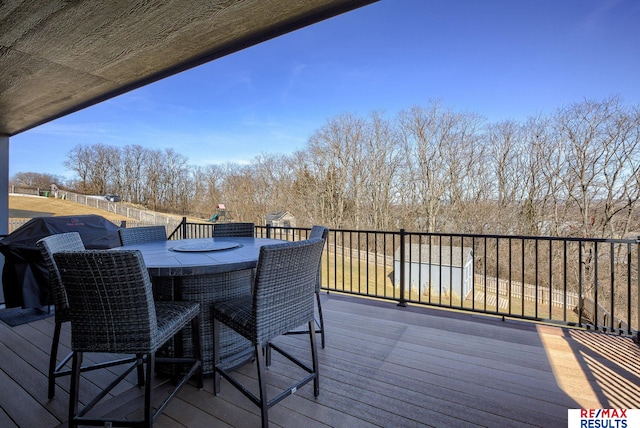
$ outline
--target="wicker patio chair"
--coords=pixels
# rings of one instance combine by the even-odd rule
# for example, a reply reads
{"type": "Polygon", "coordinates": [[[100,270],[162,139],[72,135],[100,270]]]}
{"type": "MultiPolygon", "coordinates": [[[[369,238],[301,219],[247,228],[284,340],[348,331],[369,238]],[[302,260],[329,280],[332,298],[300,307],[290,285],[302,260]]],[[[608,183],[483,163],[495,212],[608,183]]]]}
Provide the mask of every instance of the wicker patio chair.
{"type": "Polygon", "coordinates": [[[316,285],[318,268],[322,254],[324,242],[321,238],[264,246],[260,249],[253,294],[213,305],[214,329],[214,394],[218,394],[220,389],[220,376],[225,378],[261,409],[263,427],[268,427],[268,409],[313,379],[315,397],[319,395],[318,361],[314,328],[314,294],[316,285]],[[221,361],[217,344],[221,325],[223,323],[250,341],[254,348],[254,361],[257,367],[259,384],[259,397],[252,393],[230,374],[237,364],[221,361]],[[308,373],[304,377],[269,400],[267,394],[265,363],[262,353],[265,348],[272,349],[285,357],[308,373]],[[272,339],[304,324],[308,325],[311,350],[311,365],[294,357],[279,346],[272,343],[272,339]]]}
{"type": "Polygon", "coordinates": [[[122,228],[118,231],[121,243],[122,246],[129,245],[138,244],[147,242],[167,240],[166,230],[164,226],[146,226],[144,227],[122,228]]]}
{"type": "Polygon", "coordinates": [[[200,308],[197,302],[154,302],[149,275],[140,252],[136,250],[88,250],[79,252],[57,252],[54,256],[68,300],[71,320],[73,360],[69,401],[69,426],[86,425],[117,426],[138,426],[151,427],[154,421],[181,387],[195,374],[197,378],[197,387],[202,388],[202,370],[200,350],[199,317],[200,308]],[[88,412],[134,369],[146,365],[144,409],[144,420],[106,419],[87,416],[88,412]],[[138,355],[136,361],[79,411],[80,367],[84,353],[113,353],[138,355]],[[169,394],[154,411],[153,404],[155,363],[184,363],[184,374],[169,394]],[[176,357],[168,358],[156,357],[156,351],[189,324],[191,328],[192,357],[176,357]]]}
{"type": "Polygon", "coordinates": [[[213,237],[254,237],[255,227],[255,223],[243,222],[239,222],[235,223],[218,223],[214,224],[213,237]]]}
{"type": "MultiPolygon", "coordinates": [[[[86,249],[78,232],[70,232],[47,236],[41,239],[36,244],[41,253],[49,273],[49,281],[53,297],[55,312],[55,325],[49,360],[48,377],[48,398],[52,399],[55,395],[56,377],[71,375],[71,371],[67,366],[74,352],[68,354],[56,365],[62,325],[70,320],[67,296],[60,282],[60,277],[58,269],[53,258],[53,254],[60,251],[78,251],[86,249]]],[[[133,362],[136,358],[124,358],[82,367],[81,371],[89,371],[133,362]]],[[[143,375],[143,371],[139,371],[139,376],[143,375]]]]}
{"type": "MultiPolygon", "coordinates": [[[[321,347],[325,349],[325,332],[320,295],[321,289],[321,266],[319,261],[318,269],[318,273],[315,292],[318,314],[315,318],[316,328],[315,333],[321,334],[321,347]]],[[[322,239],[325,244],[329,233],[328,228],[322,226],[314,225],[307,239],[314,239],[318,238],[322,239]]],[[[289,331],[287,334],[304,334],[308,333],[308,330],[300,329],[289,331]]]]}

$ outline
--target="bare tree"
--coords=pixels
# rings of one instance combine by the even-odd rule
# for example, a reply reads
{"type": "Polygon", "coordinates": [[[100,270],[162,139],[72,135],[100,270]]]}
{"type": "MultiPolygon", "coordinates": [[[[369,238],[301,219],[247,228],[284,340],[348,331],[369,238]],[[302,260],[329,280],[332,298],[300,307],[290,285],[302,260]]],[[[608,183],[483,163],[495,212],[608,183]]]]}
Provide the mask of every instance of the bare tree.
{"type": "Polygon", "coordinates": [[[143,187],[144,191],[143,203],[155,210],[161,207],[165,196],[164,193],[165,190],[162,181],[162,169],[164,165],[163,153],[159,150],[153,150],[148,152],[145,161],[143,169],[144,179],[143,187]]]}
{"type": "Polygon", "coordinates": [[[225,164],[225,178],[221,187],[224,203],[232,216],[234,220],[250,221],[259,224],[264,216],[264,208],[256,194],[254,184],[256,183],[255,176],[255,169],[253,165],[245,165],[225,164]]]}
{"type": "Polygon", "coordinates": [[[161,179],[160,186],[163,189],[162,194],[163,196],[162,207],[171,212],[186,214],[189,208],[189,203],[192,197],[191,185],[189,175],[188,161],[186,157],[176,152],[171,148],[166,148],[162,156],[163,167],[160,175],[161,179]]]}
{"type": "Polygon", "coordinates": [[[567,169],[564,178],[564,185],[568,203],[578,221],[582,236],[602,236],[617,237],[621,235],[620,224],[627,231],[628,220],[636,207],[639,195],[636,183],[640,158],[640,149],[638,137],[638,116],[637,109],[631,110],[625,109],[620,103],[618,98],[612,98],[602,101],[585,101],[562,109],[557,116],[556,131],[564,146],[567,169]],[[616,221],[619,214],[627,217],[616,221]]]}
{"type": "Polygon", "coordinates": [[[90,185],[89,181],[90,179],[90,171],[93,160],[91,154],[91,150],[89,146],[77,145],[67,154],[67,159],[64,163],[65,168],[76,173],[79,179],[78,183],[80,188],[79,191],[83,193],[89,193],[90,185]]]}
{"type": "Polygon", "coordinates": [[[138,204],[143,202],[144,167],[148,154],[148,150],[138,145],[128,145],[123,148],[121,152],[121,161],[117,168],[122,188],[117,191],[121,196],[125,200],[133,203],[138,204]]]}
{"type": "Polygon", "coordinates": [[[342,115],[330,120],[319,130],[314,133],[309,140],[308,146],[309,156],[308,170],[315,176],[318,184],[316,198],[322,209],[321,218],[331,219],[330,224],[334,227],[350,228],[358,224],[358,211],[357,207],[361,202],[359,195],[360,188],[359,183],[362,179],[362,158],[363,132],[364,124],[362,120],[351,115],[342,115]]]}
{"type": "Polygon", "coordinates": [[[395,127],[379,113],[373,113],[367,125],[367,133],[365,145],[367,157],[363,180],[364,190],[363,188],[364,203],[368,205],[364,220],[364,227],[382,230],[388,230],[393,227],[399,227],[396,216],[397,206],[397,194],[402,186],[398,172],[404,165],[400,148],[399,136],[395,127]]]}
{"type": "Polygon", "coordinates": [[[53,174],[33,172],[18,172],[11,177],[10,184],[19,187],[48,189],[51,184],[63,185],[64,178],[53,174]]]}
{"type": "Polygon", "coordinates": [[[193,166],[191,169],[191,178],[193,185],[193,190],[194,196],[191,207],[191,214],[206,218],[210,217],[213,211],[207,203],[206,195],[207,193],[207,180],[205,167],[200,166],[193,166]]]}
{"type": "Polygon", "coordinates": [[[296,211],[298,205],[292,197],[292,188],[294,174],[289,157],[281,154],[266,154],[262,153],[253,160],[253,164],[255,165],[254,176],[257,181],[256,186],[256,200],[265,207],[265,213],[270,212],[296,211]]]}
{"type": "Polygon", "coordinates": [[[95,144],[89,147],[91,162],[89,169],[89,181],[91,185],[91,193],[99,195],[103,195],[109,192],[112,184],[111,180],[114,175],[116,162],[119,162],[119,153],[117,147],[109,146],[102,144],[95,144]]]}
{"type": "Polygon", "coordinates": [[[406,111],[400,113],[399,121],[400,125],[404,155],[407,162],[403,181],[405,185],[403,202],[410,213],[408,220],[414,223],[409,225],[428,232],[437,231],[436,222],[442,211],[442,205],[446,193],[445,170],[441,167],[443,145],[452,142],[447,139],[446,125],[441,122],[441,106],[433,101],[428,109],[415,106],[406,111]]]}
{"type": "Polygon", "coordinates": [[[495,184],[494,187],[498,206],[503,209],[509,207],[514,208],[522,199],[525,182],[522,177],[527,172],[522,168],[523,160],[520,156],[524,154],[523,147],[524,140],[522,134],[521,126],[513,121],[505,121],[488,127],[488,139],[490,151],[490,161],[494,171],[495,184]]]}
{"type": "Polygon", "coordinates": [[[306,221],[306,224],[326,224],[335,227],[330,218],[323,217],[323,213],[326,213],[325,199],[320,197],[323,193],[320,184],[321,181],[315,172],[314,165],[310,160],[307,152],[302,151],[298,151],[287,157],[286,165],[291,172],[291,183],[289,197],[296,208],[295,215],[299,218],[301,223],[306,221]]]}
{"type": "Polygon", "coordinates": [[[636,108],[628,109],[618,104],[614,122],[609,124],[607,131],[610,143],[605,147],[606,157],[606,164],[604,170],[604,185],[606,193],[599,233],[601,236],[624,237],[638,224],[631,224],[636,216],[640,194],[640,187],[638,183],[640,175],[640,111],[636,108]]]}
{"type": "Polygon", "coordinates": [[[111,187],[114,187],[112,180],[117,175],[115,167],[119,162],[119,153],[117,148],[98,143],[88,146],[78,145],[69,152],[65,167],[77,173],[80,179],[80,189],[83,193],[101,195],[107,193],[111,187]]]}
{"type": "Polygon", "coordinates": [[[482,130],[482,125],[484,118],[472,113],[455,113],[449,112],[451,129],[450,133],[453,143],[444,145],[442,152],[444,157],[443,166],[446,170],[446,214],[441,224],[442,231],[474,232],[481,233],[487,229],[488,219],[498,218],[490,215],[485,211],[488,205],[485,201],[490,200],[492,178],[488,165],[482,130]]]}
{"type": "Polygon", "coordinates": [[[478,193],[477,189],[478,181],[483,175],[476,176],[482,161],[483,151],[479,144],[479,128],[482,118],[476,115],[463,113],[456,113],[443,107],[435,100],[427,108],[415,107],[400,113],[399,119],[404,154],[407,164],[402,181],[405,186],[402,199],[406,208],[413,214],[409,217],[413,222],[412,227],[430,232],[441,231],[444,225],[445,212],[458,204],[458,211],[465,200],[478,193]]]}

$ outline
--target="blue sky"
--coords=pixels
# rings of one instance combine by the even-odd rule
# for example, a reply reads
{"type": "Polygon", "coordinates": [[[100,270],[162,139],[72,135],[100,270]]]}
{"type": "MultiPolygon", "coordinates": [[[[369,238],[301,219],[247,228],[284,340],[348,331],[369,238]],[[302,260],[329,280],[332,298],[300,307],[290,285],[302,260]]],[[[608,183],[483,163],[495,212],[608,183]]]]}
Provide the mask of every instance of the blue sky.
{"type": "Polygon", "coordinates": [[[376,110],[390,117],[414,105],[425,105],[435,98],[451,109],[481,114],[491,122],[555,113],[556,109],[571,103],[617,95],[627,104],[640,105],[640,0],[382,0],[377,3],[266,42],[14,136],[10,140],[10,173],[33,171],[73,177],[63,166],[68,152],[77,145],[99,143],[121,147],[132,143],[154,149],[170,148],[187,157],[192,165],[218,164],[228,162],[247,163],[260,153],[290,153],[304,148],[309,137],[330,119],[344,112],[364,116],[376,110]]]}

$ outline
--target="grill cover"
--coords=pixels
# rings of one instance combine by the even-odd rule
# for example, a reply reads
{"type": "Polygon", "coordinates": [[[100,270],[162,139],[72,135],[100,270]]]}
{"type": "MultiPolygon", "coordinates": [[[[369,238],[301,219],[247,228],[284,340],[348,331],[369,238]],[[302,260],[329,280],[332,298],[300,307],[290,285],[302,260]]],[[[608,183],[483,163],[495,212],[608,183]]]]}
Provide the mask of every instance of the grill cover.
{"type": "Polygon", "coordinates": [[[37,217],[30,220],[0,241],[0,251],[5,257],[5,261],[2,276],[2,281],[6,308],[15,307],[31,308],[49,305],[49,295],[50,289],[47,269],[36,243],[40,239],[50,235],[67,232],[77,231],[87,249],[107,249],[121,246],[118,234],[119,227],[99,215],[81,215],[74,216],[37,217]]]}

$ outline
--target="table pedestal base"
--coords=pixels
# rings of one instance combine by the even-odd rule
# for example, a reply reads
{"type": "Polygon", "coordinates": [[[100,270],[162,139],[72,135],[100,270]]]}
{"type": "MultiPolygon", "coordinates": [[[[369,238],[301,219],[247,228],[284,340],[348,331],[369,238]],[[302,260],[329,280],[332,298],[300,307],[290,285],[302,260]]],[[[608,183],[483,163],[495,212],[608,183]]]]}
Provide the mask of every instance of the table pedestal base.
{"type": "MultiPolygon", "coordinates": [[[[176,277],[153,277],[154,296],[156,300],[178,300],[191,301],[200,303],[200,326],[203,369],[205,375],[213,375],[213,362],[214,358],[212,304],[218,302],[250,294],[254,272],[253,268],[225,273],[176,277]]],[[[221,359],[225,360],[246,355],[250,359],[253,348],[250,342],[223,324],[220,333],[220,351],[221,359]]],[[[161,354],[191,356],[191,336],[187,326],[181,339],[174,339],[178,342],[168,344],[161,350],[161,354]]],[[[159,367],[157,371],[164,372],[171,371],[170,367],[159,367]]]]}

